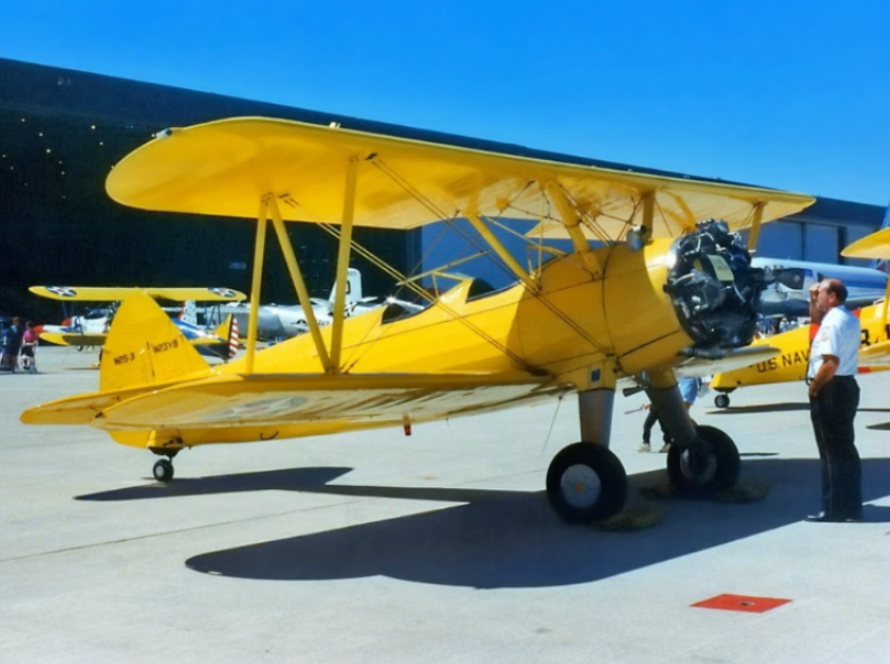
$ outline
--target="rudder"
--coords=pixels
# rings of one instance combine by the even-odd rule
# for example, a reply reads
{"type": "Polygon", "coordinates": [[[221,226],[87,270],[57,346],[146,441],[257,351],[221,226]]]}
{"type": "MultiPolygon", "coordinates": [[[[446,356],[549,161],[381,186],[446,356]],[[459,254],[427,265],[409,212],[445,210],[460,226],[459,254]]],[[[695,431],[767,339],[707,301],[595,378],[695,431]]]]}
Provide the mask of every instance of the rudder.
{"type": "Polygon", "coordinates": [[[139,294],[126,299],[117,311],[102,352],[100,367],[100,387],[102,391],[126,389],[137,386],[168,382],[175,379],[196,378],[210,374],[209,366],[169,317],[150,296],[139,294]]]}

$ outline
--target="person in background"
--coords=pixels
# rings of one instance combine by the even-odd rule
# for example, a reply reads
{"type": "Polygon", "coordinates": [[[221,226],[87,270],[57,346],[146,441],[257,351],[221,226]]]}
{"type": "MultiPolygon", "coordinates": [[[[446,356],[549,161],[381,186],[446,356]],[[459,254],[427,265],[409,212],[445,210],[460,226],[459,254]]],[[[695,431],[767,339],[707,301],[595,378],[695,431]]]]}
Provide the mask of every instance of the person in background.
{"type": "Polygon", "coordinates": [[[32,373],[36,373],[35,356],[35,350],[39,340],[39,336],[35,330],[31,321],[26,321],[22,338],[21,350],[22,365],[25,370],[32,373]]]}
{"type": "MultiPolygon", "coordinates": [[[[650,405],[648,406],[649,410],[643,429],[643,442],[639,449],[640,452],[650,452],[651,448],[650,441],[651,431],[656,421],[658,421],[664,434],[664,443],[659,452],[666,453],[670,451],[671,445],[671,438],[659,420],[657,411],[650,405]]],[[[678,386],[687,411],[692,407],[702,386],[702,380],[699,378],[685,378],[678,381],[678,386]]]]}
{"type": "Polygon", "coordinates": [[[7,335],[6,340],[0,360],[0,370],[7,371],[15,371],[17,367],[19,351],[21,347],[24,331],[21,318],[17,316],[12,319],[12,325],[7,335]]]}

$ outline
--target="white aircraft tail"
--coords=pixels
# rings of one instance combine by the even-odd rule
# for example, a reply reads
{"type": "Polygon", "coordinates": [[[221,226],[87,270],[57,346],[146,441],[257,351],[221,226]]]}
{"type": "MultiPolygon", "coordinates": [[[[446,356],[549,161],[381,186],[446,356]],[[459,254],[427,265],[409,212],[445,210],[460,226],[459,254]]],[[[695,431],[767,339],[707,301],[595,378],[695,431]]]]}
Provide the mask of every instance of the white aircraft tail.
{"type": "MultiPolygon", "coordinates": [[[[363,297],[362,288],[362,279],[361,272],[355,268],[348,268],[347,276],[346,297],[346,305],[355,304],[361,302],[363,297]]],[[[332,304],[335,298],[337,285],[335,280],[329,299],[332,304]]]]}
{"type": "Polygon", "coordinates": [[[197,325],[197,309],[196,302],[193,300],[183,301],[179,319],[183,322],[188,323],[193,325],[197,325]]]}

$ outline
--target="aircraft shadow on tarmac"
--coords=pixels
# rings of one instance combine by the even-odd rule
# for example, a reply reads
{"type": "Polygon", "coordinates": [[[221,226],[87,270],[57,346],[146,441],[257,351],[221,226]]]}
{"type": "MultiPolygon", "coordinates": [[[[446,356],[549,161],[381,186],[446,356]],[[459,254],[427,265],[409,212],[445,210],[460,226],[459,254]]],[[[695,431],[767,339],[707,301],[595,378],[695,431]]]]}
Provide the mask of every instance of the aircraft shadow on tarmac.
{"type": "MultiPolygon", "coordinates": [[[[746,462],[742,483],[769,483],[771,494],[757,503],[733,504],[676,499],[646,503],[666,512],[662,524],[636,532],[607,532],[584,526],[566,526],[551,512],[543,492],[467,489],[332,485],[327,483],[349,471],[345,468],[305,468],[179,480],[167,487],[153,485],[80,496],[80,500],[105,501],[164,498],[264,490],[280,490],[350,496],[383,497],[467,503],[386,520],[206,553],[189,558],[185,564],[195,571],[229,577],[263,580],[311,580],[344,579],[381,575],[414,582],[482,588],[558,586],[600,580],[801,521],[805,515],[818,510],[820,469],[818,460],[770,459],[746,462]]],[[[862,464],[865,501],[890,494],[890,459],[864,459],[862,464]]],[[[632,502],[638,502],[639,489],[665,483],[663,470],[630,476],[632,502]]],[[[890,507],[866,505],[864,518],[869,522],[890,522],[890,507]]],[[[857,528],[858,524],[805,524],[809,528],[857,528]]]]}
{"type": "MultiPolygon", "coordinates": [[[[733,406],[723,409],[710,409],[706,412],[710,415],[753,414],[760,413],[798,411],[808,411],[810,407],[808,402],[782,402],[784,403],[763,404],[744,406],[733,406]]],[[[857,412],[890,412],[890,408],[878,408],[864,407],[859,408],[857,412]]]]}
{"type": "Polygon", "coordinates": [[[764,404],[745,406],[733,406],[723,409],[708,409],[708,415],[722,415],[745,414],[796,411],[808,411],[810,407],[808,402],[784,402],[782,403],[764,404]]]}

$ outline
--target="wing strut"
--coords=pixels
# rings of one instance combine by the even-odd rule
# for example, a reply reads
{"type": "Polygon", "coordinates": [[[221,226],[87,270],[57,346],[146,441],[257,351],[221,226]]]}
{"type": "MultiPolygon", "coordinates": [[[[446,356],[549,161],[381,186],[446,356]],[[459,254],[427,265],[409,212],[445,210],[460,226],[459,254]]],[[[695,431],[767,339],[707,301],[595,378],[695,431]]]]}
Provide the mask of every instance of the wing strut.
{"type": "Polygon", "coordinates": [[[646,230],[645,233],[647,237],[650,237],[653,229],[655,201],[655,191],[647,191],[642,198],[642,214],[643,216],[642,223],[646,230]]]}
{"type": "Polygon", "coordinates": [[[247,348],[245,363],[245,371],[248,375],[253,373],[257,338],[259,304],[261,296],[261,290],[267,223],[268,200],[264,197],[260,203],[258,218],[250,299],[250,305],[247,348]]]}
{"type": "Polygon", "coordinates": [[[347,168],[345,188],[341,221],[341,232],[339,242],[333,317],[331,343],[331,370],[336,373],[340,372],[340,362],[342,346],[343,320],[345,316],[347,276],[352,238],[353,222],[357,179],[358,159],[354,157],[349,160],[347,168]]]}
{"type": "Polygon", "coordinates": [[[572,241],[575,252],[580,253],[589,251],[589,244],[580,226],[581,218],[577,211],[572,206],[559,182],[555,180],[550,180],[542,184],[544,189],[557,208],[561,219],[572,241]]]}
{"type": "Polygon", "coordinates": [[[311,302],[292,244],[287,234],[285,225],[274,197],[268,196],[268,203],[273,222],[284,257],[302,309],[319,357],[325,372],[331,372],[332,366],[311,302]]]}
{"type": "Polygon", "coordinates": [[[523,283],[534,293],[538,290],[537,286],[531,277],[513,257],[482,220],[475,211],[465,211],[464,215],[471,223],[476,230],[485,240],[489,245],[523,283]]]}
{"type": "Polygon", "coordinates": [[[765,204],[764,202],[759,202],[754,204],[753,217],[750,229],[747,246],[749,251],[755,249],[757,245],[765,204]]]}

